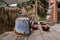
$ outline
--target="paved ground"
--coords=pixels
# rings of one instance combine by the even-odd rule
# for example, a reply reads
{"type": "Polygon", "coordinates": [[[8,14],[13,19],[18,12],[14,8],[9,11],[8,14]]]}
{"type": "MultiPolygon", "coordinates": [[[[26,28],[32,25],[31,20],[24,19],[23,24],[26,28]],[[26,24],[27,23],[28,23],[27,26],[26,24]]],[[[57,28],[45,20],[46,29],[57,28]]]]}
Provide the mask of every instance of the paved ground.
{"type": "Polygon", "coordinates": [[[30,36],[28,36],[22,37],[24,36],[20,37],[22,36],[19,37],[18,38],[14,32],[7,32],[3,34],[0,36],[0,40],[60,40],[60,32],[57,32],[57,31],[52,28],[54,27],[51,28],[49,32],[46,32],[42,30],[40,26],[39,25],[39,30],[34,31],[30,36]]]}

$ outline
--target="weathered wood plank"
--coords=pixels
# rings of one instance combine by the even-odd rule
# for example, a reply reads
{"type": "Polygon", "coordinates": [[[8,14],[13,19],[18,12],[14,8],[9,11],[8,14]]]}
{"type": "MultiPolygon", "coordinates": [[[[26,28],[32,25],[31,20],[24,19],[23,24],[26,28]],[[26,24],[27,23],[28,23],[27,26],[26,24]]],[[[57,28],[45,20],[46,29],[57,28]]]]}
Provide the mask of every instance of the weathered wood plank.
{"type": "Polygon", "coordinates": [[[60,40],[60,33],[55,30],[52,28],[51,27],[50,31],[53,36],[58,40],[60,40]]]}
{"type": "Polygon", "coordinates": [[[42,38],[40,33],[39,30],[34,31],[29,37],[29,40],[43,40],[43,38],[42,38]]]}
{"type": "MultiPolygon", "coordinates": [[[[56,40],[56,38],[49,32],[41,31],[42,36],[44,40],[56,40]]],[[[43,30],[40,28],[39,26],[40,30],[43,30]]]]}
{"type": "MultiPolygon", "coordinates": [[[[18,38],[18,39],[29,40],[60,40],[60,33],[55,31],[56,30],[52,29],[48,32],[43,31],[41,27],[39,25],[39,30],[37,30],[33,31],[31,35],[29,36],[23,36],[18,38]]],[[[4,34],[6,35],[0,36],[1,39],[0,40],[16,40],[17,38],[16,34],[13,32],[10,32],[6,33],[4,34]]]]}

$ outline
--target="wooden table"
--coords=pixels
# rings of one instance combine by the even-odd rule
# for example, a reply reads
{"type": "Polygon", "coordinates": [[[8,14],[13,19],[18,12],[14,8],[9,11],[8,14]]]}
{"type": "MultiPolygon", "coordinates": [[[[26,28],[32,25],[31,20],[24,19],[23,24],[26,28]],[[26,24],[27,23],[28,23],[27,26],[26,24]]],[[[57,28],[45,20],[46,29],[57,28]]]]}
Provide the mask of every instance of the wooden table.
{"type": "Polygon", "coordinates": [[[56,31],[52,28],[51,27],[50,31],[47,32],[43,31],[41,27],[39,25],[39,29],[34,31],[33,31],[31,35],[27,37],[28,36],[24,37],[19,37],[19,38],[14,34],[16,33],[10,32],[5,33],[0,36],[0,40],[60,40],[60,33],[56,31]]]}

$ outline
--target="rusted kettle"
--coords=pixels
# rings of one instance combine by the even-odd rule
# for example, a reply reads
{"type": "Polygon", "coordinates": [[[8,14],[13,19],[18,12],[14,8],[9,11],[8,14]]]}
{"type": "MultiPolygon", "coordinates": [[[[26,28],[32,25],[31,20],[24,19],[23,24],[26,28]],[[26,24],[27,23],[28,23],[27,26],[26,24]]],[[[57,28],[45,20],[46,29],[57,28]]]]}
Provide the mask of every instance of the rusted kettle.
{"type": "Polygon", "coordinates": [[[33,22],[31,26],[33,30],[38,30],[38,23],[37,22],[33,22]]]}
{"type": "Polygon", "coordinates": [[[19,34],[27,35],[31,34],[31,29],[29,28],[31,28],[30,24],[30,20],[27,15],[23,14],[19,14],[16,19],[15,22],[15,29],[14,27],[15,33],[21,35],[19,34]]]}
{"type": "Polygon", "coordinates": [[[44,31],[49,31],[50,27],[45,23],[44,22],[40,22],[41,26],[44,31]]]}

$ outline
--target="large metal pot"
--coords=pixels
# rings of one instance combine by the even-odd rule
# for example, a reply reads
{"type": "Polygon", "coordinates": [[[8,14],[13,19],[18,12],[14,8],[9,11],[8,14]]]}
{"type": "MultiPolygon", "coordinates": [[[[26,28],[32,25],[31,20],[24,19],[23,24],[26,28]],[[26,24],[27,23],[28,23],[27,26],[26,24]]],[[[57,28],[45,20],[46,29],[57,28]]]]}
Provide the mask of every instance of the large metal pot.
{"type": "Polygon", "coordinates": [[[30,26],[30,19],[26,16],[28,15],[20,14],[19,14],[15,21],[15,32],[18,34],[27,34],[27,35],[31,33],[30,26]]]}

